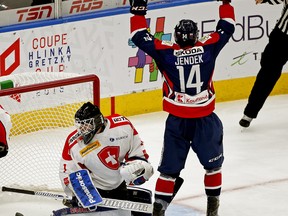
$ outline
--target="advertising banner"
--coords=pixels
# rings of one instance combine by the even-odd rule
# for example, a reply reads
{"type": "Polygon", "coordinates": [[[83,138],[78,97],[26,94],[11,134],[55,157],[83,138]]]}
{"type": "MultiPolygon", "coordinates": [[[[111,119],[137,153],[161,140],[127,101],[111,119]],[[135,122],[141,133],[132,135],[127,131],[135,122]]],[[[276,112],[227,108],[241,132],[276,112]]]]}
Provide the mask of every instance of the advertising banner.
{"type": "MultiPolygon", "coordinates": [[[[131,42],[130,27],[130,13],[100,17],[54,25],[3,33],[0,34],[0,70],[1,76],[26,72],[65,72],[81,74],[95,74],[101,79],[101,97],[103,98],[157,89],[161,87],[161,76],[154,61],[131,42]]],[[[274,26],[276,21],[280,16],[282,5],[273,6],[269,5],[255,5],[254,1],[248,0],[233,1],[236,17],[236,30],[233,37],[220,53],[216,64],[214,80],[225,80],[256,75],[260,67],[261,54],[268,41],[268,35],[274,26]]],[[[215,1],[158,9],[149,8],[146,18],[150,31],[154,36],[163,40],[174,40],[173,36],[174,28],[178,21],[185,18],[194,20],[198,25],[200,38],[215,30],[219,17],[218,8],[221,3],[215,1]]],[[[287,72],[288,68],[286,63],[283,71],[287,72]]]]}

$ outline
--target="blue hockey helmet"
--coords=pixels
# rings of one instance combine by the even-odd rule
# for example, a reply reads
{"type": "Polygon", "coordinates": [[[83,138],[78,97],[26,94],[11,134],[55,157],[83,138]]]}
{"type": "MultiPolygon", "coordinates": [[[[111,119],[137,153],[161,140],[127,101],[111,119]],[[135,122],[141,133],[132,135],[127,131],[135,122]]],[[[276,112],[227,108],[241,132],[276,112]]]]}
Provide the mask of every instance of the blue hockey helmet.
{"type": "Polygon", "coordinates": [[[198,29],[197,25],[194,21],[187,19],[183,19],[179,21],[179,23],[175,26],[174,30],[174,34],[175,42],[182,48],[183,48],[187,46],[194,46],[194,45],[198,39],[198,29]]]}

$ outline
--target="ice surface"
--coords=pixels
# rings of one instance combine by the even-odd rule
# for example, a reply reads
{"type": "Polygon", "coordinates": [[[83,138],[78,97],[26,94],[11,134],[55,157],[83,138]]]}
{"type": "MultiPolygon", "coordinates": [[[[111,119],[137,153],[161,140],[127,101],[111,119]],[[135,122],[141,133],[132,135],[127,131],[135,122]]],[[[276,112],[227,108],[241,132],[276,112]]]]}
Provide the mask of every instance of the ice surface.
{"type": "MultiPolygon", "coordinates": [[[[249,128],[243,130],[238,123],[243,114],[243,110],[247,100],[243,100],[221,103],[216,103],[216,112],[222,121],[224,126],[224,154],[225,158],[223,166],[223,180],[221,202],[219,212],[219,216],[288,216],[287,196],[288,192],[288,168],[287,164],[288,146],[288,95],[281,95],[268,98],[257,119],[253,120],[249,128]]],[[[206,198],[204,192],[203,178],[204,172],[195,155],[191,150],[186,165],[181,175],[185,182],[175,198],[174,202],[169,207],[166,216],[204,216],[206,208],[206,198]]],[[[14,216],[16,211],[24,213],[25,216],[49,216],[53,210],[63,207],[61,201],[33,196],[0,192],[0,216],[14,216]]],[[[164,126],[167,113],[163,112],[156,112],[135,116],[131,116],[130,119],[138,131],[146,146],[152,164],[156,169],[159,162],[160,155],[163,139],[164,126]]],[[[154,176],[142,186],[153,191],[155,183],[159,173],[156,171],[154,176]]]]}

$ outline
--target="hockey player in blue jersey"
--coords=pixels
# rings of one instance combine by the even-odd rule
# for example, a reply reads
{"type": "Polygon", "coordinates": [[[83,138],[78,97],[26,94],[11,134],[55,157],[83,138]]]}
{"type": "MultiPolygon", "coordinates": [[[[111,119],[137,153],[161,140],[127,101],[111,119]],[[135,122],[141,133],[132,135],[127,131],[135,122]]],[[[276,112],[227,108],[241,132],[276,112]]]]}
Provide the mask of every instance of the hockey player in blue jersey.
{"type": "Polygon", "coordinates": [[[162,41],[154,37],[148,31],[145,17],[147,9],[147,0],[130,0],[130,11],[133,15],[130,20],[132,40],[135,45],[152,57],[155,61],[163,77],[163,110],[169,112],[166,123],[162,156],[158,169],[160,175],[156,182],[154,207],[153,216],[159,216],[164,215],[166,210],[183,182],[180,173],[184,167],[190,147],[194,151],[205,170],[204,181],[205,190],[207,197],[207,216],[218,216],[219,198],[221,192],[222,176],[221,169],[224,158],[223,153],[223,129],[221,121],[214,112],[215,106],[215,92],[212,80],[216,59],[221,50],[228,42],[235,30],[235,20],[234,9],[230,4],[230,0],[222,0],[223,4],[219,8],[220,19],[217,24],[216,31],[198,40],[198,29],[197,25],[194,21],[187,19],[183,19],[176,25],[174,35],[176,44],[169,41],[162,41]]]}

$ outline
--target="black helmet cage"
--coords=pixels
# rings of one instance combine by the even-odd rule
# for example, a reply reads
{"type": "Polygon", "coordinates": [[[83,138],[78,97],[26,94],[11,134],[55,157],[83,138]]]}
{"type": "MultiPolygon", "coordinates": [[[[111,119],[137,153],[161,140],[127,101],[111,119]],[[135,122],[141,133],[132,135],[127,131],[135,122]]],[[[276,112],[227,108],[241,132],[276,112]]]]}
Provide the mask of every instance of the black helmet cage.
{"type": "Polygon", "coordinates": [[[75,125],[78,131],[78,133],[82,135],[84,143],[87,144],[90,142],[96,133],[104,124],[104,118],[98,107],[89,102],[88,102],[84,104],[83,104],[81,108],[76,112],[75,117],[75,125]]]}
{"type": "Polygon", "coordinates": [[[191,20],[185,19],[181,20],[180,20],[178,24],[175,26],[174,31],[175,29],[174,34],[175,42],[182,48],[188,46],[194,46],[194,45],[198,39],[198,28],[196,23],[191,20]]]}

